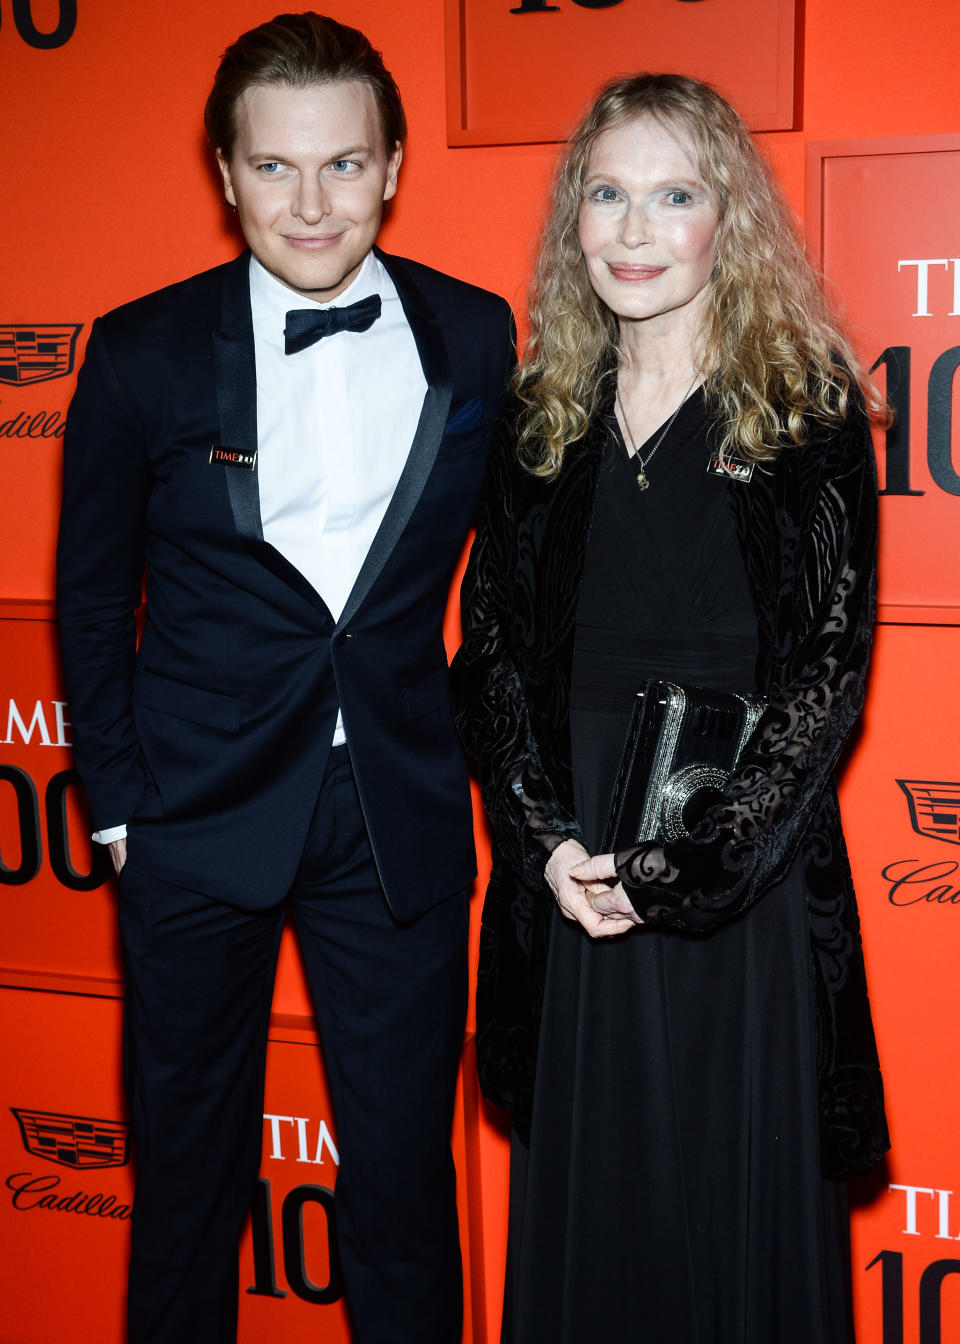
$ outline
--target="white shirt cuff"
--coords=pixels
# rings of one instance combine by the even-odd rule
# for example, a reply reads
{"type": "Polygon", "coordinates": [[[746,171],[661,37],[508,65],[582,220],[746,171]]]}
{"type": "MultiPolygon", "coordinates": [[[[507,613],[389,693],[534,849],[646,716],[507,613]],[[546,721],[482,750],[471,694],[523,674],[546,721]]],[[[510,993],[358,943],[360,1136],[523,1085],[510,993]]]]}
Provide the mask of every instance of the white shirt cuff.
{"type": "Polygon", "coordinates": [[[93,839],[96,843],[107,845],[117,840],[126,838],[127,832],[126,824],[91,833],[93,839]]]}

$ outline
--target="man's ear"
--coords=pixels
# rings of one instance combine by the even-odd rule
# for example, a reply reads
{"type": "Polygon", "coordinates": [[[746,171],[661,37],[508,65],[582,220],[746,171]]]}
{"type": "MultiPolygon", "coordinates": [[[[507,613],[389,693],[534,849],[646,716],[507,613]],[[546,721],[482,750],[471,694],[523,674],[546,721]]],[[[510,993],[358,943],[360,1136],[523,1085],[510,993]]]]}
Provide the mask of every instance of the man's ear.
{"type": "Polygon", "coordinates": [[[387,178],[383,198],[384,202],[390,199],[396,194],[399,170],[403,155],[403,148],[399,140],[387,160],[387,178]]]}
{"type": "Polygon", "coordinates": [[[222,177],[225,197],[229,205],[236,207],[237,204],[233,188],[230,165],[221,152],[217,149],[216,154],[217,163],[222,177]]]}

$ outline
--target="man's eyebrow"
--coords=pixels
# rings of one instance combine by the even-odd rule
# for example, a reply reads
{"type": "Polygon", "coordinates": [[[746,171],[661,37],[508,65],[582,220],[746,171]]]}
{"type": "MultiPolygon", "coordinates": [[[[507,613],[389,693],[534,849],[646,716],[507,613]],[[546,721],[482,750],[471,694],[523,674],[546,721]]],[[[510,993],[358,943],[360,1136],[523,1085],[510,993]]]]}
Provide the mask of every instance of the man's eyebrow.
{"type": "MultiPolygon", "coordinates": [[[[331,153],[326,157],[325,162],[335,162],[341,159],[364,154],[375,154],[375,148],[368,144],[359,144],[354,146],[339,149],[331,153]]],[[[288,162],[288,157],[284,153],[276,152],[266,149],[252,149],[247,156],[247,161],[261,160],[271,162],[288,162]]]]}

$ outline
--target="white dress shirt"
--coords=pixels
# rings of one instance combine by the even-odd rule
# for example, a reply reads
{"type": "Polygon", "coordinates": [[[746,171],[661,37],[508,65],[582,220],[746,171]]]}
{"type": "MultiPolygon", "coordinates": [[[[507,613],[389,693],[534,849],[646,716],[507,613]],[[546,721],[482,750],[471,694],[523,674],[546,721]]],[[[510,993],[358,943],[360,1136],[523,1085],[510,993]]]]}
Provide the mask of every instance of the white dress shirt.
{"type": "MultiPolygon", "coordinates": [[[[250,257],[250,291],[255,346],[260,511],[264,537],[307,578],[323,599],[335,621],[339,618],[394,492],[413,441],[427,387],[413,336],[392,280],[371,251],[351,285],[330,303],[317,303],[290,290],[250,257]],[[344,306],[379,292],[382,315],[364,332],[338,332],[293,355],[283,352],[286,312],[296,309],[344,306]]],[[[105,844],[126,835],[123,826],[95,833],[94,838],[105,844]]],[[[342,716],[338,714],[332,745],[346,742],[342,716]]]]}
{"type": "Polygon", "coordinates": [[[258,468],[263,536],[304,574],[326,603],[335,621],[339,618],[397,484],[411,446],[427,388],[413,337],[395,288],[385,270],[371,252],[353,283],[331,303],[317,303],[293,293],[251,257],[250,280],[257,376],[258,468]],[[285,355],[283,332],[287,310],[345,306],[379,292],[382,314],[366,332],[338,332],[295,354],[285,355]]]}

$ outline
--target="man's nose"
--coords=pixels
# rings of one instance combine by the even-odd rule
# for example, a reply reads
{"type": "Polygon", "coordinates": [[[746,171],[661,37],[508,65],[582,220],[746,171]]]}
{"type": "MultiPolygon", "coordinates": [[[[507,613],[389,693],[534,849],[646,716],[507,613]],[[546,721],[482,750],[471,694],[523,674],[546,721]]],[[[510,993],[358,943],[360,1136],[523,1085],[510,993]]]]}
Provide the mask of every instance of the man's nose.
{"type": "Polygon", "coordinates": [[[292,212],[306,223],[316,223],[329,213],[330,203],[320,178],[308,176],[300,179],[299,187],[292,212]]]}

